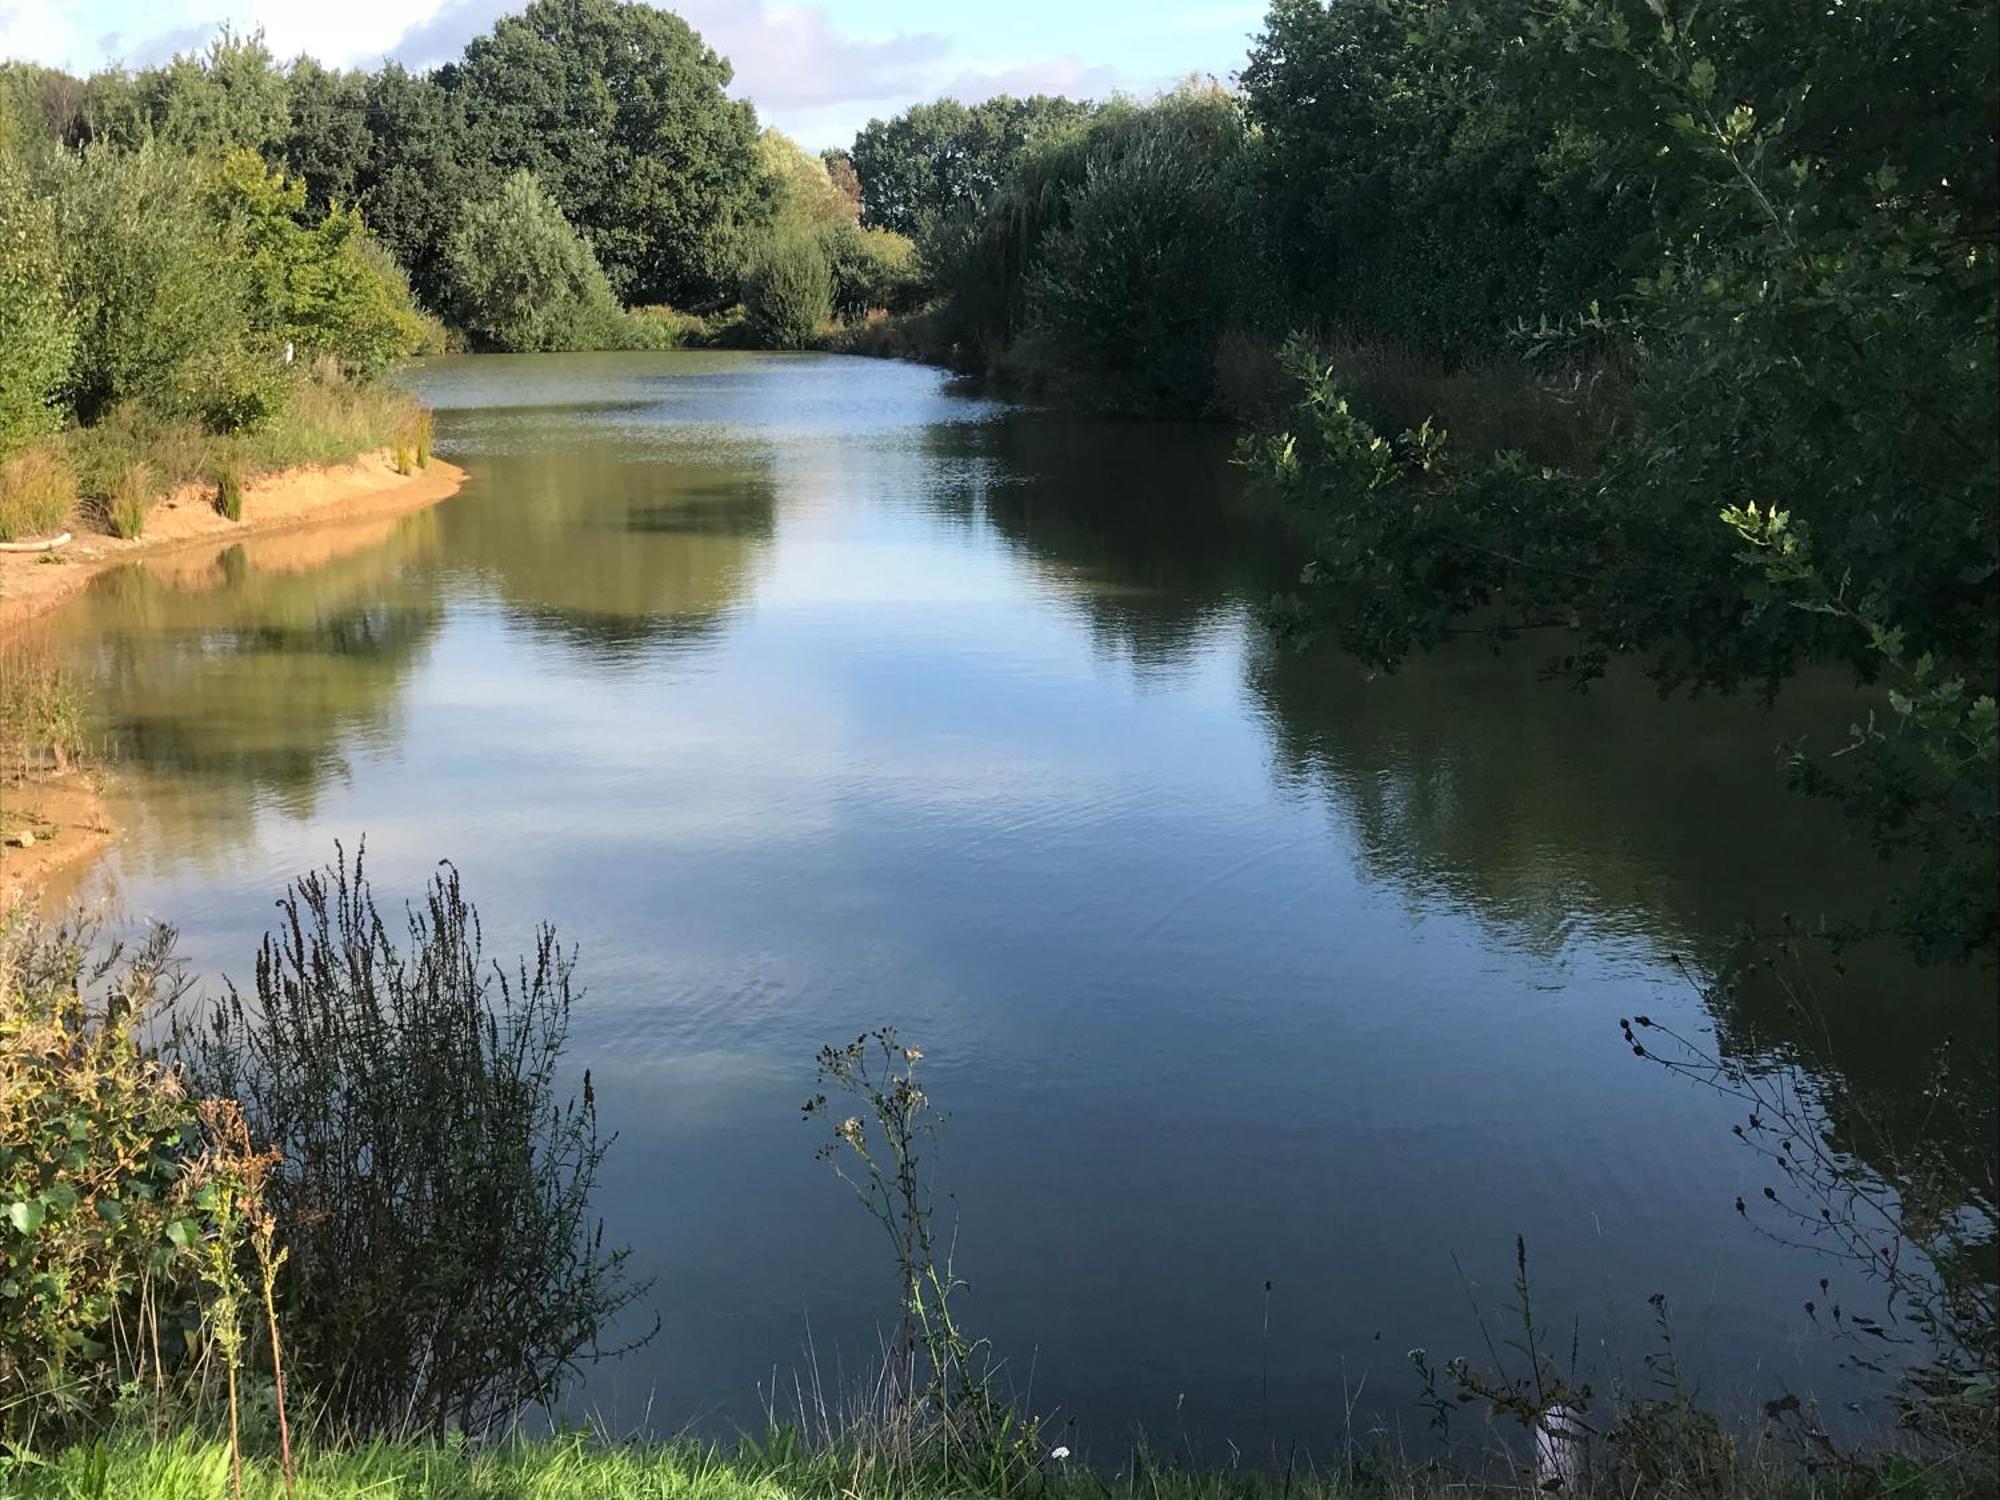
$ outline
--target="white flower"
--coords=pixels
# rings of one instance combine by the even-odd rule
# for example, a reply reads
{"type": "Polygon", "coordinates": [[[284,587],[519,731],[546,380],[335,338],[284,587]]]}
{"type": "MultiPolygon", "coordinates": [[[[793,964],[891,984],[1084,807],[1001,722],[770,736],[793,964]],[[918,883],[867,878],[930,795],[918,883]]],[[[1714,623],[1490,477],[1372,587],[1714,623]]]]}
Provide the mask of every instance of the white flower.
{"type": "Polygon", "coordinates": [[[1059,1446],[1051,1450],[1050,1458],[1057,1460],[1066,1460],[1070,1455],[1070,1449],[1066,1446],[1059,1446]]]}

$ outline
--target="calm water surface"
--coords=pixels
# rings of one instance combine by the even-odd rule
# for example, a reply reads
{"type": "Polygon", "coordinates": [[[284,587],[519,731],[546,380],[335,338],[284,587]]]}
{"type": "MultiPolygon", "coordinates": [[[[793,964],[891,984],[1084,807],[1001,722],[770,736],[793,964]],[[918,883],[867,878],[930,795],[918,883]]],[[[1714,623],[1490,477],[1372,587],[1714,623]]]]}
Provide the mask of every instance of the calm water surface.
{"type": "MultiPolygon", "coordinates": [[[[1764,1184],[1721,1101],[1630,1057],[1616,1022],[1636,1009],[1718,1029],[1732,1050],[1781,1056],[1795,1041],[1775,1005],[1708,1017],[1668,955],[1713,965],[1738,920],[1840,905],[1851,856],[1838,826],[1780,791],[1772,744],[1847,711],[1807,694],[1781,718],[1742,705],[1661,705],[1635,680],[1580,696],[1538,681],[1533,660],[1449,655],[1379,680],[1336,658],[1275,652],[1248,611],[1296,575],[1303,538],[1240,489],[1218,430],[1061,420],[954,393],[934,371],[828,357],[682,355],[462,358],[418,375],[466,488],[433,512],[158,561],[107,579],[56,624],[64,645],[101,680],[107,731],[125,759],[128,832],[107,872],[133,915],[172,918],[200,970],[242,980],[283,882],[364,837],[377,890],[400,898],[451,857],[504,951],[546,916],[583,951],[574,1059],[593,1068],[612,1149],[599,1199],[664,1322],[649,1348],[595,1374],[578,1398],[617,1426],[755,1423],[774,1375],[788,1391],[810,1336],[825,1378],[860,1371],[894,1312],[892,1268],[798,1115],[819,1045],[889,1021],[927,1049],[932,1092],[953,1111],[942,1181],[955,1195],[967,1320],[1103,1453],[1136,1426],[1207,1442],[1336,1441],[1343,1401],[1418,1431],[1405,1351],[1480,1352],[1472,1298],[1496,1317],[1525,1235],[1550,1318],[1574,1319],[1588,1360],[1637,1380],[1653,1343],[1649,1294],[1667,1293],[1686,1353],[1718,1393],[1861,1392],[1798,1308],[1824,1268],[1750,1233],[1730,1204],[1764,1184]]],[[[1907,990],[1856,994],[1836,1023],[1875,1084],[1921,1079],[1930,1045],[1966,1013],[1907,990]]]]}

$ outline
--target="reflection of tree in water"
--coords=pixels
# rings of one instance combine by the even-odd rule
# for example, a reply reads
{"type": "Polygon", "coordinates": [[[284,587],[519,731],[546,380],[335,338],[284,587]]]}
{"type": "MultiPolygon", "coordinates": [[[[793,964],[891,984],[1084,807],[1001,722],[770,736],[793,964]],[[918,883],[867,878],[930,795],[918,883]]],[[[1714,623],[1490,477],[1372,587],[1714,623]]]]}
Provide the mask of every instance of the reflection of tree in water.
{"type": "MultiPolygon", "coordinates": [[[[1770,713],[1742,701],[1660,701],[1649,682],[1617,676],[1582,694],[1540,680],[1527,649],[1499,660],[1473,649],[1427,657],[1393,677],[1375,677],[1333,654],[1267,648],[1252,659],[1251,684],[1271,726],[1279,776],[1322,797],[1348,828],[1366,871],[1422,900],[1444,900],[1542,951],[1557,953],[1577,929],[1636,939],[1653,955],[1682,954],[1696,972],[1718,973],[1741,951],[1744,926],[1853,914],[1876,898],[1867,854],[1833,810],[1788,792],[1774,763],[1779,742],[1846,722],[1852,707],[1838,687],[1805,684],[1770,713]]],[[[1842,1087],[1878,1100],[1917,1098],[1930,1077],[1935,1047],[1953,1037],[1963,1062],[1991,1074],[1995,1063],[1989,976],[1916,968],[1898,948],[1882,944],[1849,951],[1837,976],[1821,955],[1813,982],[1821,1019],[1800,1013],[1769,969],[1746,970],[1707,997],[1720,1046],[1733,1057],[1834,1060],[1842,1087]]]]}
{"type": "Polygon", "coordinates": [[[108,575],[64,621],[65,649],[84,669],[112,760],[144,785],[136,843],[192,854],[215,854],[248,836],[260,799],[308,817],[325,787],[345,772],[347,754],[357,744],[392,740],[401,688],[435,634],[442,616],[435,576],[420,564],[436,551],[439,535],[435,514],[423,513],[386,525],[260,539],[205,556],[164,558],[108,575]]]}
{"type": "Polygon", "coordinates": [[[486,576],[517,620],[601,662],[630,662],[656,643],[696,643],[711,637],[743,599],[775,531],[775,490],[768,464],[753,454],[644,449],[609,436],[601,443],[582,444],[551,427],[547,443],[519,445],[482,463],[478,502],[452,511],[446,518],[451,562],[486,576]]]}
{"type": "Polygon", "coordinates": [[[1540,679],[1531,647],[1498,659],[1476,648],[1429,656],[1386,678],[1330,653],[1265,648],[1252,656],[1250,684],[1270,723],[1279,778],[1320,798],[1347,828],[1365,871],[1423,901],[1441,901],[1542,952],[1561,953],[1577,930],[1635,941],[1654,960],[1682,954],[1694,974],[1731,970],[1732,982],[1702,987],[1717,1054],[1755,1072],[1784,1067],[1811,1081],[1812,1107],[1831,1146],[1885,1181],[1909,1184],[1919,1149],[1947,1167],[1927,1171],[1926,1196],[1962,1207],[1991,1202],[1996,1049],[1989,975],[1919,969],[1889,943],[1847,951],[1837,973],[1822,945],[1807,944],[1798,962],[1748,965],[1743,928],[1859,914],[1888,887],[1835,811],[1788,792],[1776,765],[1776,746],[1803,733],[1836,731],[1854,712],[1839,685],[1800,684],[1770,712],[1744,701],[1662,701],[1642,677],[1616,675],[1583,694],[1540,679]],[[1961,1076],[1986,1081],[1947,1110],[1929,1096],[1940,1047],[1950,1046],[1961,1076]]]}
{"type": "MultiPolygon", "coordinates": [[[[1579,934],[1613,939],[1649,963],[1672,951],[1712,974],[1735,949],[1744,923],[1855,914],[1878,897],[1868,857],[1834,812],[1788,792],[1777,766],[1777,746],[1804,733],[1838,738],[1855,705],[1841,684],[1796,683],[1772,711],[1745,701],[1660,701],[1651,683],[1620,675],[1583,694],[1541,679],[1535,647],[1521,644],[1499,659],[1472,647],[1416,660],[1397,676],[1377,677],[1331,651],[1293,652],[1262,642],[1253,626],[1246,685],[1270,733],[1279,784],[1321,801],[1346,830],[1365,873],[1411,898],[1468,912],[1513,942],[1559,957],[1579,934]]],[[[1191,660],[1212,628],[1288,585],[1309,549],[1300,521],[1242,493],[1215,430],[1028,417],[934,432],[934,504],[944,513],[986,520],[1070,596],[1107,652],[1163,668],[1191,660]]],[[[1968,1074],[1990,1080],[1996,1067],[1989,976],[1917,971],[1895,949],[1849,953],[1844,977],[1819,985],[1823,1024],[1792,1010],[1769,975],[1750,974],[1709,997],[1720,1047],[1735,1058],[1807,1061],[1808,1024],[1820,1044],[1810,1051],[1835,1136],[1870,1154],[1846,1101],[1867,1097],[1878,1118],[1910,1125],[1908,1111],[1882,1111],[1881,1100],[1919,1100],[1939,1043],[1951,1037],[1968,1074]]],[[[1965,1129],[1992,1133],[1991,1109],[1969,1113],[1965,1129]]],[[[1886,1174],[1893,1146],[1872,1152],[1886,1174]]]]}
{"type": "Polygon", "coordinates": [[[1087,620],[1100,649],[1155,671],[1185,665],[1214,628],[1234,618],[1243,599],[1268,594],[1299,554],[1299,538],[1275,509],[1243,500],[1226,430],[1197,424],[1088,422],[1025,412],[1006,421],[934,428],[926,440],[934,471],[944,477],[930,489],[934,507],[949,516],[982,517],[1037,568],[1087,620]]]}

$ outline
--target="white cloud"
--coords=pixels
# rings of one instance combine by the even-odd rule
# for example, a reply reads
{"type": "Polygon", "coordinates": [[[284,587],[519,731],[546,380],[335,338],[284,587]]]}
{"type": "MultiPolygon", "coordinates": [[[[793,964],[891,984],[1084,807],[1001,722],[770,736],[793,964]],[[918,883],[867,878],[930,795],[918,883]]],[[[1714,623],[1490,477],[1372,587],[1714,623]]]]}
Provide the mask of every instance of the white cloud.
{"type": "Polygon", "coordinates": [[[70,15],[45,0],[0,0],[0,57],[32,59],[59,66],[88,56],[89,52],[70,15]]]}
{"type": "MultiPolygon", "coordinates": [[[[971,101],[998,93],[1056,92],[1100,97],[1118,88],[1145,88],[1152,81],[1077,55],[962,57],[952,37],[936,30],[868,34],[842,24],[825,4],[789,4],[779,0],[681,0],[673,6],[734,67],[733,95],[755,101],[761,117],[814,146],[844,143],[870,117],[895,113],[913,102],[947,96],[971,101]]],[[[201,46],[224,20],[241,31],[262,27],[268,45],[281,60],[307,53],[330,65],[374,67],[387,56],[419,69],[449,61],[499,16],[519,9],[524,0],[355,0],[309,5],[296,0],[105,0],[65,5],[42,0],[0,0],[0,55],[31,58],[81,71],[112,61],[140,67],[201,46]]],[[[1190,19],[1236,14],[1228,7],[1172,14],[1190,19]]]]}

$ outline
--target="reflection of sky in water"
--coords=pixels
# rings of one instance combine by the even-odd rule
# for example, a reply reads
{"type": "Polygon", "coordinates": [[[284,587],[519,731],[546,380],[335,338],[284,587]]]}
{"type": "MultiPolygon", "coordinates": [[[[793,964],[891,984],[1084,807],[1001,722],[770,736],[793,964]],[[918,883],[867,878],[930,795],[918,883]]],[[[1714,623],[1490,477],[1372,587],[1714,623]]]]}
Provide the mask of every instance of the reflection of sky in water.
{"type": "MultiPolygon", "coordinates": [[[[1759,1184],[1719,1102],[1632,1061],[1615,1021],[1636,1008],[1700,1021],[1662,953],[1714,957],[1733,922],[1783,893],[1817,900],[1843,868],[1828,820],[1779,798],[1769,749],[1783,727],[1737,705],[1659,708],[1645,683],[1615,682],[1585,699],[1536,681],[1532,664],[1454,655],[1375,682],[1345,663],[1274,652],[1245,611],[1293,576],[1298,536],[1237,494],[1216,433],[1041,418],[955,395],[931,371],[851,360],[686,355],[456,361],[420,377],[470,485],[438,510],[289,570],[269,559],[101,589],[67,623],[103,681],[111,729],[134,751],[128,835],[114,870],[133,910],[176,919],[197,967],[241,978],[284,878],[363,836],[382,893],[414,893],[440,855],[456,860],[503,953],[545,915],[583,949],[575,1058],[594,1067],[613,1150],[601,1205],[656,1287],[664,1335],[586,1391],[614,1420],[755,1419],[758,1382],[793,1365],[810,1319],[821,1350],[863,1360],[894,1291],[868,1226],[825,1175],[796,1116],[818,1044],[891,1020],[928,1048],[936,1093],[955,1110],[946,1168],[962,1219],[969,1320],[1107,1444],[1134,1422],[1207,1434],[1260,1441],[1262,1283],[1273,1280],[1270,1426],[1325,1443],[1345,1378],[1415,1431],[1404,1350],[1478,1351],[1453,1252],[1491,1313],[1505,1303],[1515,1233],[1527,1235],[1551,1318],[1577,1316],[1586,1345],[1637,1377],[1658,1290],[1678,1309],[1683,1349],[1720,1389],[1853,1388],[1791,1311],[1820,1270],[1746,1233],[1727,1205],[1759,1184]]],[[[1916,1066],[1936,1014],[1923,1008],[1889,1052],[1916,1066]]]]}

